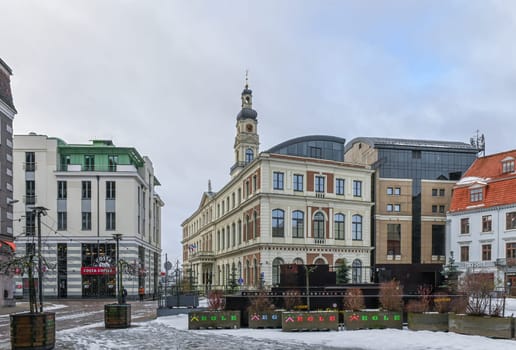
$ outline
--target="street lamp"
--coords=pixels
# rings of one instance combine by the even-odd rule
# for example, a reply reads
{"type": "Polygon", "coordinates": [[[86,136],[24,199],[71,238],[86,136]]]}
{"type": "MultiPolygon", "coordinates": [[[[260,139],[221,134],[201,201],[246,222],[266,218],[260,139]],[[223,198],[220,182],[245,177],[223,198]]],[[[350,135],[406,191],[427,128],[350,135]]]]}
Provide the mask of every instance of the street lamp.
{"type": "Polygon", "coordinates": [[[122,283],[120,270],[119,251],[119,241],[121,240],[122,234],[118,233],[112,235],[116,242],[116,268],[115,273],[116,271],[117,289],[117,298],[118,304],[122,304],[122,299],[121,301],[122,293],[122,283]]]}
{"type": "Polygon", "coordinates": [[[317,269],[317,265],[311,266],[313,267],[308,267],[308,265],[303,265],[305,269],[306,287],[307,306],[307,310],[310,311],[310,296],[309,277],[310,273],[316,270],[317,269]]]}
{"type": "Polygon", "coordinates": [[[42,260],[41,245],[41,215],[46,216],[47,208],[40,206],[36,207],[32,207],[32,211],[36,214],[37,218],[38,238],[37,242],[38,246],[38,284],[39,304],[40,312],[43,312],[43,284],[42,286],[43,278],[42,260]]]}

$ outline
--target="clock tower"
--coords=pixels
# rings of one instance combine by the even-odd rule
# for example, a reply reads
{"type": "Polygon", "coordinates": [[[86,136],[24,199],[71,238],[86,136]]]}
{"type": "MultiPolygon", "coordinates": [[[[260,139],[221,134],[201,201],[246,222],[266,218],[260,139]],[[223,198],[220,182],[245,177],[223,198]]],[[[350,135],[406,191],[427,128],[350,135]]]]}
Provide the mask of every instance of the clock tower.
{"type": "Polygon", "coordinates": [[[241,95],[242,107],[241,111],[237,114],[236,133],[234,146],[235,158],[235,163],[231,168],[230,175],[233,177],[237,175],[246,165],[250,163],[258,156],[259,148],[259,137],[257,131],[257,112],[252,107],[252,92],[249,88],[246,73],[246,85],[241,95]]]}

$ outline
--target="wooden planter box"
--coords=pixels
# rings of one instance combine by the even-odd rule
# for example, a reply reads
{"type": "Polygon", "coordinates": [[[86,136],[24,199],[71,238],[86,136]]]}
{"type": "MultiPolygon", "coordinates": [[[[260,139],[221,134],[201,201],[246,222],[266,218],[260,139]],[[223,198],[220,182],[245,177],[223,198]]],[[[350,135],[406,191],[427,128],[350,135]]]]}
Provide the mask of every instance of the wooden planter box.
{"type": "Polygon", "coordinates": [[[449,331],[462,334],[473,335],[477,335],[489,337],[510,339],[514,337],[514,318],[510,317],[473,316],[471,315],[449,313],[449,331]]]}
{"type": "Polygon", "coordinates": [[[10,314],[10,331],[11,349],[15,350],[20,349],[32,349],[41,350],[54,349],[55,345],[55,313],[51,312],[44,312],[40,313],[30,313],[10,314]]]}
{"type": "Polygon", "coordinates": [[[403,325],[403,317],[402,312],[378,311],[344,311],[344,323],[346,330],[371,329],[378,329],[389,328],[402,329],[403,325]]]}
{"type": "Polygon", "coordinates": [[[408,312],[408,329],[418,331],[422,330],[448,332],[448,313],[416,313],[408,312]]]}
{"type": "Polygon", "coordinates": [[[248,320],[248,328],[282,328],[282,312],[278,311],[268,311],[270,312],[265,312],[249,313],[248,320]]]}
{"type": "Polygon", "coordinates": [[[241,316],[240,311],[231,311],[195,311],[189,313],[188,325],[188,329],[208,329],[241,328],[241,316]]]}
{"type": "Polygon", "coordinates": [[[282,312],[282,331],[309,331],[332,330],[338,330],[338,312],[334,311],[308,311],[304,312],[282,312]]]}
{"type": "Polygon", "coordinates": [[[131,304],[104,304],[104,310],[105,328],[129,328],[131,325],[131,304]]]}

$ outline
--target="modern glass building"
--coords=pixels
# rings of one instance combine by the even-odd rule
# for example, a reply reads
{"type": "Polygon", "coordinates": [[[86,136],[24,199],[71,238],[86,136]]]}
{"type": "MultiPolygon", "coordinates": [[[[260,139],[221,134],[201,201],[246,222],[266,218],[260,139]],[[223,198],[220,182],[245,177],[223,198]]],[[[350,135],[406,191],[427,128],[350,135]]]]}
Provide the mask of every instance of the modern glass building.
{"type": "Polygon", "coordinates": [[[373,182],[373,200],[375,204],[372,217],[373,237],[375,249],[372,262],[376,269],[377,277],[388,279],[395,277],[410,284],[436,282],[440,269],[445,260],[445,234],[446,212],[448,210],[453,186],[476,159],[479,150],[470,144],[459,142],[360,137],[352,140],[346,145],[345,161],[371,165],[375,171],[373,182]],[[421,281],[417,281],[411,272],[418,272],[417,276],[421,277],[421,281]]]}

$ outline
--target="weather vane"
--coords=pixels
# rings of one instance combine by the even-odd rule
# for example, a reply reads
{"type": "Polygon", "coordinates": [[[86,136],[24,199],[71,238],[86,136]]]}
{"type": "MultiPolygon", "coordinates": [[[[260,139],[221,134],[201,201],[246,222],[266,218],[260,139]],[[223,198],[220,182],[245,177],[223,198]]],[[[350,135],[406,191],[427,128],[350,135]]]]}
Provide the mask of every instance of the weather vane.
{"type": "Polygon", "coordinates": [[[246,73],[245,80],[246,82],[245,87],[248,88],[248,69],[246,69],[246,73]]]}

